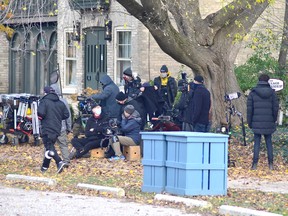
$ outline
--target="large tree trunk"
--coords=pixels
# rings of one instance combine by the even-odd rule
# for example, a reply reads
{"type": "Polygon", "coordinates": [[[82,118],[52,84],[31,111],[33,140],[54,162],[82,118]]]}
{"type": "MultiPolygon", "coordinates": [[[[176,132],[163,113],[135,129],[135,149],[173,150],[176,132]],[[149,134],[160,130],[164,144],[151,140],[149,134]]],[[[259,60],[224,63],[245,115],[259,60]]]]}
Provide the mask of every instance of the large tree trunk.
{"type": "MultiPolygon", "coordinates": [[[[243,38],[250,30],[253,25],[269,4],[268,0],[258,3],[254,0],[247,0],[243,1],[235,0],[219,10],[202,20],[199,7],[199,0],[168,0],[140,0],[141,4],[136,0],[117,0],[128,12],[142,22],[149,30],[162,50],[177,61],[191,68],[195,74],[204,76],[206,87],[210,90],[212,96],[213,112],[213,122],[216,126],[225,116],[225,108],[224,97],[225,93],[230,93],[240,91],[234,72],[233,64],[238,53],[240,44],[243,38]]],[[[246,109],[246,103],[244,97],[231,102],[236,106],[234,107],[245,115],[246,109]]]]}
{"type": "Polygon", "coordinates": [[[286,67],[287,56],[288,50],[288,0],[286,0],[285,8],[284,23],[283,33],[281,45],[279,56],[278,62],[281,70],[284,71],[286,67]]]}

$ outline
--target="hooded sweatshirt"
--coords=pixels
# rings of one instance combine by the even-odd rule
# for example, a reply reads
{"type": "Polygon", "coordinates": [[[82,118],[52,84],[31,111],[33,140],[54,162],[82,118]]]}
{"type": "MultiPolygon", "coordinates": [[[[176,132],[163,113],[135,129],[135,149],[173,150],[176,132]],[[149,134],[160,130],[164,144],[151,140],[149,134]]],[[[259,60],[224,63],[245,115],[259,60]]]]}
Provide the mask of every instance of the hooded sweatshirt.
{"type": "Polygon", "coordinates": [[[119,114],[121,106],[120,108],[120,106],[115,99],[117,94],[119,93],[119,88],[112,80],[109,76],[105,74],[100,79],[100,83],[102,83],[103,87],[103,89],[101,93],[92,95],[92,98],[95,100],[101,100],[101,102],[100,103],[103,108],[107,114],[109,118],[117,118],[119,114]]]}

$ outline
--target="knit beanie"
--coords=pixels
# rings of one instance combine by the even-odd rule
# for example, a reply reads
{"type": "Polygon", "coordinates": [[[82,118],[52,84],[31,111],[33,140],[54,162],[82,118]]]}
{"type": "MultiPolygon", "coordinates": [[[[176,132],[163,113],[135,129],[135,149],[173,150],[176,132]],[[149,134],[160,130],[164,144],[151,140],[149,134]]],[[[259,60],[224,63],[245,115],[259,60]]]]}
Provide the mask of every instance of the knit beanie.
{"type": "Polygon", "coordinates": [[[45,86],[44,89],[44,93],[48,94],[52,92],[56,92],[55,91],[52,87],[48,86],[45,86]]]}
{"type": "Polygon", "coordinates": [[[194,77],[194,80],[200,83],[204,83],[204,80],[202,76],[198,75],[194,77]]]}
{"type": "Polygon", "coordinates": [[[166,65],[163,65],[160,70],[160,72],[168,72],[168,69],[166,65]]]}
{"type": "Polygon", "coordinates": [[[123,74],[128,76],[132,77],[132,72],[131,67],[128,67],[128,68],[124,70],[123,74]]]}
{"type": "Polygon", "coordinates": [[[120,92],[116,95],[115,99],[119,101],[122,101],[126,99],[127,97],[127,95],[122,92],[120,92]]]}
{"type": "Polygon", "coordinates": [[[134,106],[132,105],[127,105],[124,109],[124,111],[131,115],[135,110],[134,106]]]}

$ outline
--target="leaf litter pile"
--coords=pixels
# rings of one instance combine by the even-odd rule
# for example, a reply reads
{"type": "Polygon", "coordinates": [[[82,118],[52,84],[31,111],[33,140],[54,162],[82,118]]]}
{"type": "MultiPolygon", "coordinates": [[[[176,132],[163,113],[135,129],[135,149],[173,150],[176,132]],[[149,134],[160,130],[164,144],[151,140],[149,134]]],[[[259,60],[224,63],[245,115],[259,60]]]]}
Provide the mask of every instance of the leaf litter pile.
{"type": "MultiPolygon", "coordinates": [[[[184,209],[188,212],[198,212],[207,215],[218,215],[218,208],[222,205],[230,205],[288,215],[288,194],[275,193],[252,190],[234,189],[228,188],[227,196],[194,196],[193,199],[205,200],[213,204],[208,208],[192,208],[179,204],[164,202],[154,201],[154,197],[155,193],[145,193],[141,191],[143,172],[143,167],[140,161],[117,161],[111,162],[106,159],[92,158],[87,158],[75,159],[71,161],[69,168],[64,169],[62,173],[56,174],[57,169],[54,161],[51,162],[50,167],[46,173],[42,174],[40,168],[42,162],[44,150],[43,143],[39,146],[35,146],[31,143],[21,144],[14,146],[9,143],[5,145],[0,145],[0,184],[10,187],[19,187],[28,190],[38,190],[71,193],[94,196],[112,197],[112,195],[103,192],[100,194],[92,190],[77,188],[78,183],[90,184],[123,188],[125,191],[125,200],[138,202],[148,204],[155,204],[162,205],[184,209]],[[14,174],[52,178],[56,180],[57,184],[53,186],[49,186],[41,183],[30,182],[18,180],[6,180],[6,174],[14,174]]],[[[262,140],[260,156],[257,170],[254,171],[250,170],[253,153],[253,137],[252,133],[248,131],[246,138],[247,146],[242,145],[240,129],[236,128],[232,134],[229,146],[229,155],[231,160],[235,160],[235,167],[228,168],[228,180],[244,179],[249,180],[261,180],[270,182],[283,181],[288,181],[287,143],[288,139],[286,132],[281,132],[273,135],[273,143],[277,143],[274,147],[274,171],[268,169],[265,145],[262,140]]],[[[73,148],[70,143],[69,149],[73,148]]]]}

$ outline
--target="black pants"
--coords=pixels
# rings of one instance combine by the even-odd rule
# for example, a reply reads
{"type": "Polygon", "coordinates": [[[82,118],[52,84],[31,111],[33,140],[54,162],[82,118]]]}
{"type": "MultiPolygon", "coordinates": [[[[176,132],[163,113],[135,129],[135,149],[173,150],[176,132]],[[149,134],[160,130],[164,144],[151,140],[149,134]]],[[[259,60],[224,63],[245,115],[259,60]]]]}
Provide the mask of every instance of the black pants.
{"type": "MultiPolygon", "coordinates": [[[[92,149],[98,148],[101,147],[101,138],[89,137],[87,138],[73,138],[71,141],[71,142],[73,146],[76,150],[76,158],[80,158],[81,157],[87,153],[92,149]]],[[[108,143],[106,142],[104,142],[102,147],[107,147],[108,143]]]]}
{"type": "MultiPolygon", "coordinates": [[[[55,161],[58,166],[58,164],[61,160],[62,162],[62,160],[58,154],[56,150],[54,145],[56,141],[57,137],[53,138],[52,138],[47,135],[43,135],[42,138],[42,140],[44,144],[45,150],[45,154],[48,151],[52,151],[54,152],[54,156],[52,157],[55,161]]],[[[42,167],[49,168],[49,166],[51,161],[52,160],[44,156],[43,163],[42,167]]]]}

